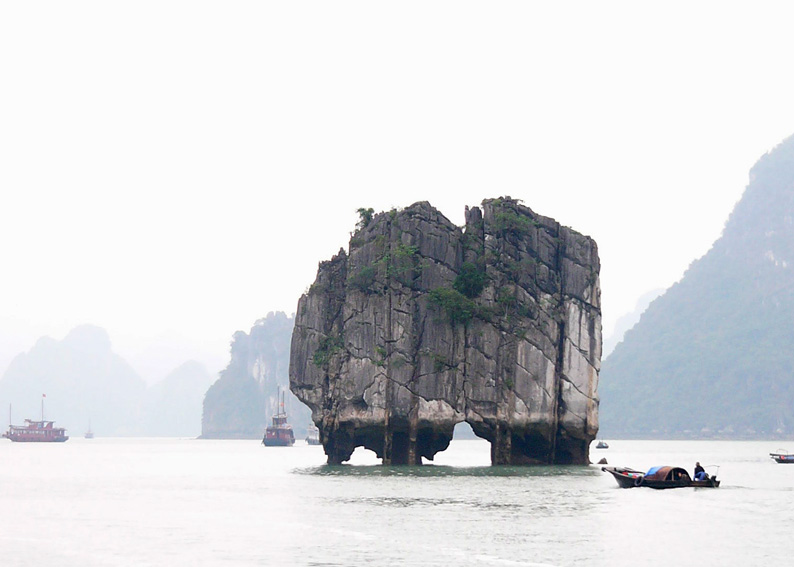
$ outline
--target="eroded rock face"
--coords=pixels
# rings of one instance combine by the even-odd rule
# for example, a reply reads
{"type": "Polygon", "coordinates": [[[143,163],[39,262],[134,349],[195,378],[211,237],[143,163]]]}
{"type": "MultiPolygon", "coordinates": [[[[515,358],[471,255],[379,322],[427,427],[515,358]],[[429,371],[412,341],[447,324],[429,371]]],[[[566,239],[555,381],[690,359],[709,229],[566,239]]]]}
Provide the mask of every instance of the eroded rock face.
{"type": "Polygon", "coordinates": [[[467,209],[465,229],[457,227],[425,201],[404,209],[379,214],[352,236],[347,254],[343,249],[329,261],[321,263],[315,283],[299,300],[291,346],[290,388],[311,410],[330,464],[346,461],[358,445],[373,450],[387,464],[418,464],[448,447],[456,423],[468,421],[477,435],[491,441],[492,464],[587,464],[588,447],[599,429],[597,388],[601,348],[599,263],[596,242],[507,198],[485,200],[480,208],[467,209]]]}

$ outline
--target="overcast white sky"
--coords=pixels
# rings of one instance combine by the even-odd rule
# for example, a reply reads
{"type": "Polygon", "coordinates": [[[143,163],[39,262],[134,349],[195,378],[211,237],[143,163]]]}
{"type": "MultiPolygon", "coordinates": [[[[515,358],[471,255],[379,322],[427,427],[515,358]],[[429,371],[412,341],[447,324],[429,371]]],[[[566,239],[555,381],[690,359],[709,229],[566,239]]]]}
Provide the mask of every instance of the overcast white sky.
{"type": "Polygon", "coordinates": [[[692,261],[708,250],[745,187],[749,169],[761,155],[794,132],[793,5],[786,2],[747,2],[738,7],[722,2],[413,2],[109,1],[2,2],[0,12],[0,376],[13,355],[29,349],[41,334],[61,339],[74,325],[90,323],[107,328],[116,351],[133,361],[147,380],[159,378],[186,358],[198,358],[217,370],[225,364],[231,335],[273,310],[294,311],[299,295],[312,283],[318,263],[346,245],[361,206],[382,210],[428,199],[454,222],[462,225],[464,207],[501,194],[521,198],[531,208],[593,237],[600,247],[604,333],[649,290],[674,284],[692,261]]]}

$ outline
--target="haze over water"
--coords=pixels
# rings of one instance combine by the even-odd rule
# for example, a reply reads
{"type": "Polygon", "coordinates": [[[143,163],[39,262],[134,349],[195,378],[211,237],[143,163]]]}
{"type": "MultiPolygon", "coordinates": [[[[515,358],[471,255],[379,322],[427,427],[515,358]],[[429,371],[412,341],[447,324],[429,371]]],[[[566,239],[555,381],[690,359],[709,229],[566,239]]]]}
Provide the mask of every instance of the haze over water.
{"type": "Polygon", "coordinates": [[[342,566],[359,565],[506,566],[627,565],[757,565],[787,559],[794,518],[794,468],[776,464],[767,456],[780,442],[610,441],[610,450],[591,450],[592,461],[606,456],[610,464],[631,466],[642,470],[656,464],[682,465],[691,471],[695,461],[720,465],[721,489],[623,490],[599,467],[489,467],[489,445],[484,441],[457,440],[428,467],[382,467],[371,452],[357,450],[350,466],[328,467],[321,447],[266,448],[255,441],[201,441],[185,439],[72,439],[63,444],[0,443],[0,557],[4,566],[206,565],[342,566]]]}

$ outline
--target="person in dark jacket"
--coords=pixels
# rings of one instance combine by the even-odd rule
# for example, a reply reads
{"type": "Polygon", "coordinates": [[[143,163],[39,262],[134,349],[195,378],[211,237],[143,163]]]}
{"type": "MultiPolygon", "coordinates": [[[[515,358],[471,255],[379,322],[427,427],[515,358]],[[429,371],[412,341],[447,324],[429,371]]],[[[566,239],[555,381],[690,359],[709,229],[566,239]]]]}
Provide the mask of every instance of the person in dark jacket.
{"type": "Polygon", "coordinates": [[[699,462],[696,462],[694,473],[694,479],[699,481],[708,480],[708,475],[703,468],[699,462]]]}

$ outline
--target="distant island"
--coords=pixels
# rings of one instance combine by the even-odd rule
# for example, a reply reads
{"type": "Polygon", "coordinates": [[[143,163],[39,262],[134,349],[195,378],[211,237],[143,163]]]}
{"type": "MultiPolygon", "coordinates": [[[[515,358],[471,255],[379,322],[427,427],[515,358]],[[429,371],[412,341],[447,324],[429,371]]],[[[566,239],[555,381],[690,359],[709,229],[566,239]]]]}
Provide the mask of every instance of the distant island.
{"type": "Polygon", "coordinates": [[[59,426],[66,427],[72,436],[81,436],[91,423],[97,436],[196,436],[200,433],[201,401],[212,379],[205,367],[196,361],[187,361],[150,388],[124,359],[113,351],[110,338],[104,329],[90,325],[82,325],[72,329],[62,341],[43,336],[29,351],[14,358],[0,381],[0,404],[5,408],[11,407],[13,421],[20,423],[27,418],[40,418],[40,400],[47,395],[47,419],[56,420],[59,426]]]}
{"type": "Polygon", "coordinates": [[[794,135],[763,156],[750,171],[750,183],[729,217],[722,234],[706,255],[692,263],[682,279],[654,301],[603,364],[600,387],[602,435],[613,438],[789,438],[794,436],[794,234],[794,135]]]}
{"type": "Polygon", "coordinates": [[[277,408],[278,392],[285,393],[285,409],[299,438],[305,437],[310,421],[310,412],[288,389],[289,348],[294,319],[278,311],[256,321],[249,334],[239,330],[233,336],[229,364],[216,380],[197,360],[187,360],[149,388],[125,359],[114,352],[109,335],[104,329],[91,325],[81,325],[70,331],[62,341],[42,336],[30,350],[15,357],[0,381],[0,406],[12,412],[11,419],[17,425],[29,418],[40,419],[42,394],[47,396],[46,416],[68,430],[72,437],[81,436],[90,426],[97,437],[122,436],[228,438],[261,439],[273,413],[277,408]]]}
{"type": "Polygon", "coordinates": [[[205,439],[262,439],[266,428],[278,407],[279,393],[285,393],[285,408],[289,421],[299,438],[305,437],[310,421],[308,408],[297,400],[289,391],[288,371],[290,342],[295,319],[282,312],[271,312],[264,318],[257,321],[247,334],[241,330],[234,334],[231,346],[230,362],[207,392],[204,400],[201,424],[201,437],[205,439]]]}

